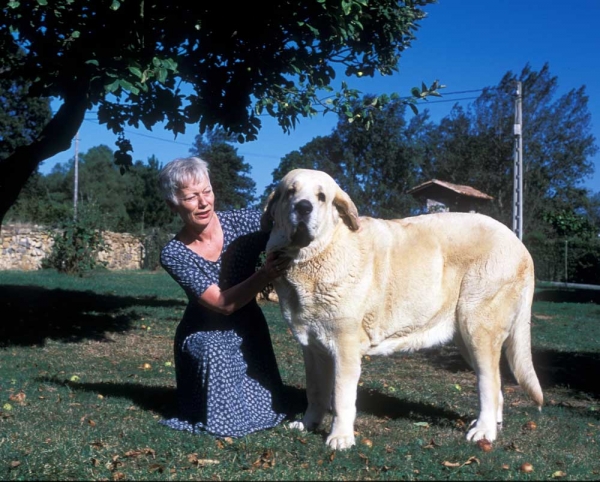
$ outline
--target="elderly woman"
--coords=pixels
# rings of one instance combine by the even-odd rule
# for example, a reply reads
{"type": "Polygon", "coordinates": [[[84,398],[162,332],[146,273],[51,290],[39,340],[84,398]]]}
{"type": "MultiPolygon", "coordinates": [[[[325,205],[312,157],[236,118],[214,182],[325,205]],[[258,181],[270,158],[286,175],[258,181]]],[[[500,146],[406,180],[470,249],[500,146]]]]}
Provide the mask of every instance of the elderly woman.
{"type": "Polygon", "coordinates": [[[290,260],[269,255],[261,268],[256,270],[258,255],[265,249],[268,234],[260,231],[260,212],[255,210],[215,211],[215,196],[212,190],[207,163],[199,158],[191,157],[172,161],[163,168],[159,177],[160,188],[170,209],[181,217],[183,228],[161,251],[161,265],[184,290],[189,301],[183,317],[176,330],[174,347],[179,414],[177,418],[162,421],[166,426],[195,433],[202,431],[218,436],[242,436],[252,432],[277,426],[285,417],[281,405],[282,382],[277,366],[266,321],[255,296],[285,269],[290,260]]]}

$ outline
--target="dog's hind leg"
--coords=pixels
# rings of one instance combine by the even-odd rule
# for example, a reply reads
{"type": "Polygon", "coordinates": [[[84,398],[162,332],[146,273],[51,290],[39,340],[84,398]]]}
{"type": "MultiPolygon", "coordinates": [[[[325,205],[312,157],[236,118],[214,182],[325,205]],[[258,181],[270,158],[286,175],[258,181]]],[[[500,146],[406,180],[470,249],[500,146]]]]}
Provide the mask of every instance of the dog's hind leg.
{"type": "Polygon", "coordinates": [[[491,442],[495,440],[497,436],[498,423],[503,419],[498,414],[502,407],[500,368],[500,360],[503,344],[508,334],[506,327],[508,317],[507,302],[501,291],[492,296],[473,302],[464,301],[459,307],[458,313],[460,334],[454,338],[459,339],[458,345],[467,360],[472,366],[476,374],[479,400],[479,415],[467,433],[467,439],[475,442],[482,439],[486,439],[491,442]]]}
{"type": "Polygon", "coordinates": [[[334,364],[331,355],[326,353],[302,346],[305,367],[306,381],[306,389],[308,405],[302,421],[296,421],[289,424],[289,427],[301,430],[310,430],[318,428],[321,425],[326,414],[330,409],[333,390],[334,374],[334,364]]]}
{"type": "MultiPolygon", "coordinates": [[[[455,334],[454,339],[455,344],[466,363],[474,370],[474,365],[471,359],[471,356],[467,347],[458,330],[455,334]]],[[[498,392],[498,406],[497,410],[496,421],[497,429],[501,431],[503,424],[503,405],[504,399],[501,386],[500,385],[498,392]]],[[[477,419],[472,422],[472,425],[476,423],[477,419]]]]}

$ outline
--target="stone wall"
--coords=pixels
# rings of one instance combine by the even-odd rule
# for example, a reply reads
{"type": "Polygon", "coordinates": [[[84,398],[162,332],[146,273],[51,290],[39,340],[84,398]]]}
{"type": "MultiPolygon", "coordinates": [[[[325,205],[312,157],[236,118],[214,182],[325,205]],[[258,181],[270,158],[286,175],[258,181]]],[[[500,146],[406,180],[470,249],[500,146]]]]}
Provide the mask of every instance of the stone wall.
{"type": "MultiPolygon", "coordinates": [[[[42,261],[51,251],[53,244],[53,231],[43,226],[35,225],[16,225],[3,225],[0,232],[0,270],[36,270],[41,268],[42,261]]],[[[141,269],[143,265],[144,249],[141,239],[130,234],[120,233],[104,232],[103,237],[107,250],[99,253],[98,260],[107,262],[107,268],[112,270],[133,269],[141,269]]]]}

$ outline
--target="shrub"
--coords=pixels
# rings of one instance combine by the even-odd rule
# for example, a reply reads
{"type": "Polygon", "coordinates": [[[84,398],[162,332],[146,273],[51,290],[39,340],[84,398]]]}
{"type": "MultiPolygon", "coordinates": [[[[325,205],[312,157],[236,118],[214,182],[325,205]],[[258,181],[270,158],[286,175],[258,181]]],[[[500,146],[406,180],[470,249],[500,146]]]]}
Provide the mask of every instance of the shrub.
{"type": "Polygon", "coordinates": [[[99,219],[89,211],[84,210],[77,220],[72,220],[62,223],[57,233],[53,235],[54,243],[51,253],[42,261],[42,268],[54,268],[63,273],[81,276],[87,272],[97,268],[106,266],[106,262],[102,262],[97,259],[98,252],[107,250],[102,235],[102,231],[99,227],[99,219]]]}

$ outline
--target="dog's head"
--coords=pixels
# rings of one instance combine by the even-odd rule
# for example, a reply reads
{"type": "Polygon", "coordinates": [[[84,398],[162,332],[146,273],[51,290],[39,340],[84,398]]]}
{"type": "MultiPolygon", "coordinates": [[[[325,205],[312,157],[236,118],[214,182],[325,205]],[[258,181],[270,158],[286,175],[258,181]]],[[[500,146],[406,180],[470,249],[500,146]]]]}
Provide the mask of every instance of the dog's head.
{"type": "Polygon", "coordinates": [[[357,209],[350,198],[329,175],[321,171],[305,169],[296,169],[291,171],[282,178],[277,187],[270,195],[261,220],[263,230],[271,230],[271,235],[267,247],[268,251],[287,248],[300,249],[308,246],[316,239],[325,237],[327,233],[331,233],[336,225],[342,220],[352,230],[359,230],[359,221],[357,209]]]}

